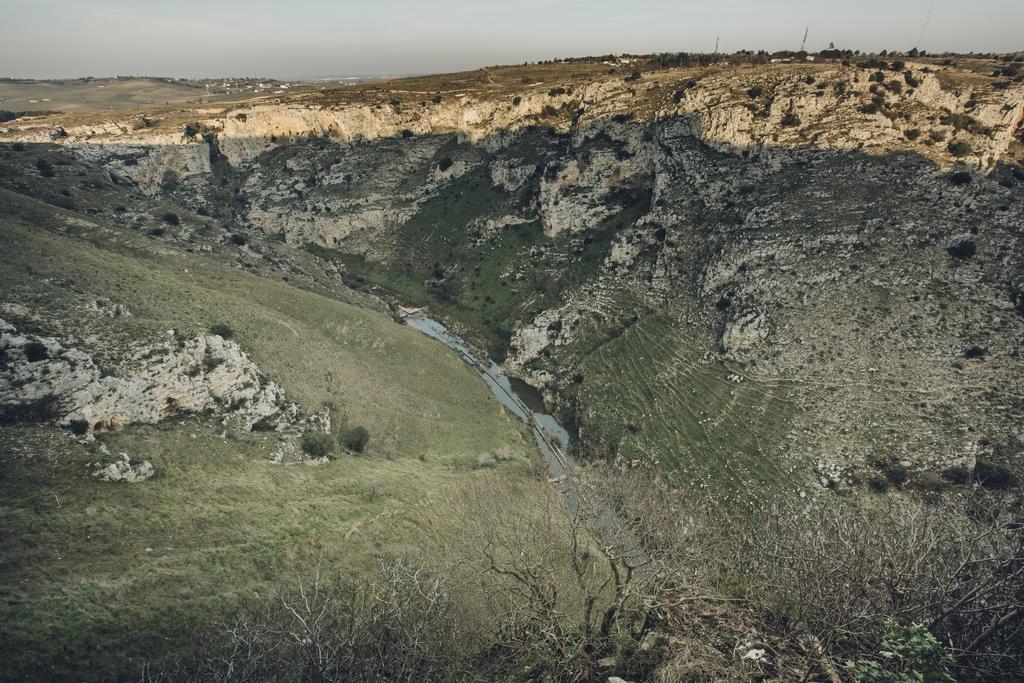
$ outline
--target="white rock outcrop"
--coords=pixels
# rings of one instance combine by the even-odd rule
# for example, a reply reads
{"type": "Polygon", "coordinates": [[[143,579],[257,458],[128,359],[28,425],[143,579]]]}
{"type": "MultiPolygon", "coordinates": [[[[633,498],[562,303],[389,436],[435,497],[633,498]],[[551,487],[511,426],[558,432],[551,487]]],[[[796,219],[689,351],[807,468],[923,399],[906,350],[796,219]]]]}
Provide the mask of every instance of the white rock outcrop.
{"type": "Polygon", "coordinates": [[[0,320],[0,407],[23,407],[47,401],[53,420],[82,434],[115,430],[132,423],[155,423],[174,414],[214,411],[227,413],[246,430],[261,422],[272,428],[283,429],[297,418],[299,411],[287,403],[281,387],[265,378],[237,343],[212,334],[183,340],[172,334],[167,342],[134,345],[112,375],[100,370],[90,354],[74,346],[71,341],[18,333],[13,326],[0,320]]]}
{"type": "Polygon", "coordinates": [[[747,311],[734,320],[727,323],[722,338],[721,342],[725,357],[734,360],[738,360],[748,351],[766,339],[769,332],[769,326],[764,312],[758,311],[747,311]]]}
{"type": "Polygon", "coordinates": [[[135,461],[126,453],[121,453],[119,459],[112,463],[105,465],[96,462],[97,469],[93,472],[93,476],[103,481],[113,482],[117,481],[135,483],[150,479],[156,474],[155,469],[149,461],[135,461]]]}

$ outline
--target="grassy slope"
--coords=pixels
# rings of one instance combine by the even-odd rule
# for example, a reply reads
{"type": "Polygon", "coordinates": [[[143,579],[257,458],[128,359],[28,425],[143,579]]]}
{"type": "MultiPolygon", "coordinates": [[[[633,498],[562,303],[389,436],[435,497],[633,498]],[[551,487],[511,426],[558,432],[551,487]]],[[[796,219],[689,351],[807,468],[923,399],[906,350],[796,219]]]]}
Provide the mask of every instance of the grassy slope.
{"type": "Polygon", "coordinates": [[[342,456],[325,467],[274,467],[266,461],[277,442],[274,434],[228,434],[214,418],[189,418],[156,426],[134,427],[104,438],[112,450],[151,460],[161,476],[139,485],[102,484],[89,478],[87,464],[102,456],[52,427],[5,426],[0,435],[0,639],[6,675],[74,676],[75,672],[136,673],[143,658],[159,658],[196,639],[193,630],[285,575],[294,561],[321,551],[333,569],[354,573],[370,564],[375,553],[427,542],[444,532],[446,491],[463,479],[474,476],[476,455],[511,444],[517,457],[499,470],[509,477],[525,475],[530,447],[519,428],[489,396],[483,384],[453,355],[426,338],[378,314],[243,272],[139,238],[119,238],[117,247],[24,227],[0,218],[0,287],[5,299],[63,319],[72,330],[88,299],[101,295],[130,306],[133,318],[100,322],[114,338],[151,337],[172,326],[191,334],[214,322],[226,322],[262,369],[308,409],[329,403],[354,424],[366,424],[374,438],[365,458],[342,456]],[[381,445],[393,445],[400,457],[394,463],[381,457],[381,445]],[[384,495],[371,503],[367,490],[376,481],[384,495]]]}
{"type": "Polygon", "coordinates": [[[624,333],[587,356],[583,366],[584,381],[580,390],[583,404],[602,418],[585,426],[584,432],[627,462],[635,458],[642,463],[658,462],[669,469],[680,483],[705,487],[723,496],[743,499],[766,484],[785,489],[788,481],[778,444],[788,428],[794,405],[781,391],[746,378],[738,384],[728,379],[734,372],[720,362],[704,360],[707,348],[686,326],[662,316],[649,316],[628,328],[624,333]]]}

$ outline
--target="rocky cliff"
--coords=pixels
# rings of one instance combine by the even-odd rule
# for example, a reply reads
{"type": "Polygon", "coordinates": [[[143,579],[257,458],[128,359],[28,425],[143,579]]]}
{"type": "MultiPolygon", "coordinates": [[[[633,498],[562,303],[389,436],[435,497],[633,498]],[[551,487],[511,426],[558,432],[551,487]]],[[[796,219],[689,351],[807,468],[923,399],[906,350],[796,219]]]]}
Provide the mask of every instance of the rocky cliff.
{"type": "MultiPolygon", "coordinates": [[[[923,481],[973,465],[979,457],[1014,463],[1019,461],[1024,297],[1020,126],[1024,112],[1024,86],[930,62],[842,65],[837,63],[669,69],[631,78],[607,75],[516,85],[487,82],[421,91],[399,82],[357,93],[326,91],[219,110],[183,111],[113,122],[40,119],[15,122],[2,131],[3,139],[51,144],[196,217],[206,230],[248,245],[235,263],[288,262],[280,242],[316,252],[325,274],[404,303],[426,305],[504,360],[505,368],[537,387],[575,430],[584,454],[628,464],[668,463],[688,481],[712,487],[723,476],[745,491],[767,479],[801,481],[798,472],[827,487],[853,486],[896,469],[923,481]]],[[[190,367],[209,342],[195,341],[166,370],[190,367]]],[[[165,238],[201,243],[199,229],[168,230],[165,238]]],[[[190,388],[174,399],[195,404],[190,388]]],[[[166,409],[147,402],[147,415],[166,409]]]]}
{"type": "Polygon", "coordinates": [[[172,329],[166,341],[154,344],[140,343],[121,356],[116,368],[100,368],[90,353],[70,340],[21,333],[12,325],[0,319],[0,410],[11,414],[32,412],[38,417],[69,428],[76,434],[88,436],[134,424],[151,424],[184,413],[222,412],[238,427],[248,430],[258,424],[277,430],[293,429],[302,421],[298,407],[287,402],[280,387],[265,378],[236,343],[215,335],[187,339],[177,338],[172,329]]]}

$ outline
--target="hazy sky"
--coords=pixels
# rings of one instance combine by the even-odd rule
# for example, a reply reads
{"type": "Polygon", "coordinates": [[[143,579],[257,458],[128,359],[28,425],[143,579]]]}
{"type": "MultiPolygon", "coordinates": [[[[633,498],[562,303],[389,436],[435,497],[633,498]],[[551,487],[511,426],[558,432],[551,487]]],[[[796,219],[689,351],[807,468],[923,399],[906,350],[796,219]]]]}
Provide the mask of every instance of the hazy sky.
{"type": "Polygon", "coordinates": [[[907,49],[915,45],[929,6],[935,5],[921,48],[934,51],[1004,51],[1024,49],[1024,0],[776,0],[292,0],[288,2],[261,0],[0,0],[0,76],[33,77],[133,74],[179,76],[261,75],[281,78],[435,72],[566,56],[613,52],[712,51],[718,35],[722,49],[798,49],[805,25],[810,25],[808,49],[821,49],[833,40],[837,47],[866,50],[907,49]]]}

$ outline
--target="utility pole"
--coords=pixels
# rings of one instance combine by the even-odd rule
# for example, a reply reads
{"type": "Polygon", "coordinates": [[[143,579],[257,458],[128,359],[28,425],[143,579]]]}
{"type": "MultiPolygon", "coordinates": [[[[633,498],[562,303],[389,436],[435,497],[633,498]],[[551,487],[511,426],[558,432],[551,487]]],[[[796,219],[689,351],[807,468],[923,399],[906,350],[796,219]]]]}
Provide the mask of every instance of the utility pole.
{"type": "Polygon", "coordinates": [[[922,42],[926,27],[931,15],[934,8],[934,4],[930,5],[930,6],[921,30],[917,43],[914,47],[919,50],[921,42],[922,42]]]}
{"type": "Polygon", "coordinates": [[[809,30],[809,24],[805,29],[805,34],[804,32],[802,43],[799,51],[804,53],[809,30]]]}

